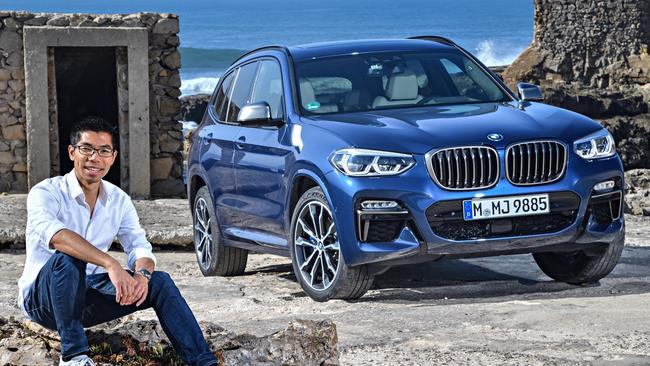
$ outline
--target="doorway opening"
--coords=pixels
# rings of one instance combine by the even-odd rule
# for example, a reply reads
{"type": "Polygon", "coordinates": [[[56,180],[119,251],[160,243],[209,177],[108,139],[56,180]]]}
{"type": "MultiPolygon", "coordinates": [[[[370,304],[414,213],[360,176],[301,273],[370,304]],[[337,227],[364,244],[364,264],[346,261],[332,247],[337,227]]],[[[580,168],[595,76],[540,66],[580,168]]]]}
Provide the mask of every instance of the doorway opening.
{"type": "MultiPolygon", "coordinates": [[[[65,174],[72,170],[73,165],[68,156],[68,146],[70,142],[70,131],[73,124],[88,116],[95,116],[102,117],[115,127],[117,141],[113,142],[115,148],[119,150],[119,123],[117,76],[117,60],[116,47],[54,47],[54,63],[56,83],[56,101],[59,143],[59,166],[60,174],[65,174]]],[[[121,160],[119,155],[104,179],[120,187],[121,183],[121,160]]]]}

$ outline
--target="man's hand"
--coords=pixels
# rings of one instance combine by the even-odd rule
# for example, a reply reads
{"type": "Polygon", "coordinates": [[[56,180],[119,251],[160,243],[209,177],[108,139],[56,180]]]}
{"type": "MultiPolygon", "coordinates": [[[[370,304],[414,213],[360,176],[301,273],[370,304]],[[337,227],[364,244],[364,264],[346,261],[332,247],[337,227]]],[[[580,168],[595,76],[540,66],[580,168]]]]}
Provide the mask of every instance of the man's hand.
{"type": "MultiPolygon", "coordinates": [[[[116,302],[122,305],[130,305],[145,298],[146,300],[146,291],[143,296],[142,285],[127,272],[118,261],[106,253],[98,249],[76,233],[67,229],[62,229],[53,236],[50,242],[50,246],[59,251],[72,256],[85,262],[94,264],[105,268],[108,273],[110,279],[116,290],[116,302]]],[[[154,262],[148,258],[141,258],[136,263],[142,262],[141,266],[143,266],[153,272],[154,262]]]]}
{"type": "Polygon", "coordinates": [[[140,273],[136,273],[134,277],[136,281],[135,294],[135,301],[137,301],[136,306],[140,306],[146,299],[148,294],[149,280],[140,273]]]}
{"type": "Polygon", "coordinates": [[[116,261],[114,263],[106,268],[110,279],[116,289],[116,302],[122,305],[130,305],[137,299],[136,294],[137,281],[116,261]]]}

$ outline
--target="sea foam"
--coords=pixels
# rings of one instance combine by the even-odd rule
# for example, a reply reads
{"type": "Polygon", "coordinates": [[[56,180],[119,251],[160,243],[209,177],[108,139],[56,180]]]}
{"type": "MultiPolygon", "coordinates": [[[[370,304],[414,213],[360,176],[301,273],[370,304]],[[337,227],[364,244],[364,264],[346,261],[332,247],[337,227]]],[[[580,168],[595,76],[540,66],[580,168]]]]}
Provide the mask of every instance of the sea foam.
{"type": "Polygon", "coordinates": [[[180,88],[182,95],[189,95],[203,93],[212,93],[218,82],[219,78],[215,77],[200,77],[182,80],[180,88]]]}
{"type": "Polygon", "coordinates": [[[505,52],[501,49],[497,49],[493,40],[482,40],[478,45],[474,54],[483,63],[488,66],[503,66],[508,65],[516,59],[523,50],[523,48],[516,48],[505,52]]]}

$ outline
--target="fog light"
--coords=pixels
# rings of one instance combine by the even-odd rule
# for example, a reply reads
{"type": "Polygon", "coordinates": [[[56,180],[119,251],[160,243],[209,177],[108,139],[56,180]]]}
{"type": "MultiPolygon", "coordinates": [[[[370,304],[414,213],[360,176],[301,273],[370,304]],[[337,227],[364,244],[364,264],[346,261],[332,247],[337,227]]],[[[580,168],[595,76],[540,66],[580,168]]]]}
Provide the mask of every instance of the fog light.
{"type": "Polygon", "coordinates": [[[616,183],[612,180],[607,180],[609,181],[604,181],[599,183],[594,186],[594,190],[599,192],[601,191],[610,190],[614,188],[615,184],[616,183]]]}
{"type": "Polygon", "coordinates": [[[398,203],[394,201],[383,201],[371,200],[373,201],[367,200],[369,201],[363,201],[361,204],[362,209],[368,209],[372,210],[374,209],[378,210],[385,209],[389,209],[396,208],[400,207],[398,203]]]}

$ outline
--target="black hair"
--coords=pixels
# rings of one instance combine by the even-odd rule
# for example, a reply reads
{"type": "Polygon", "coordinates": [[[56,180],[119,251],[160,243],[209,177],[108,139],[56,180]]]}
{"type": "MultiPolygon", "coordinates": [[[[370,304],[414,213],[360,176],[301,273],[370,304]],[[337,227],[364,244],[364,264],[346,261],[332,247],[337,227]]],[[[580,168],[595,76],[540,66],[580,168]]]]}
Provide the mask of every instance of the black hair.
{"type": "Polygon", "coordinates": [[[90,131],[93,132],[105,132],[110,134],[112,147],[117,150],[117,143],[118,141],[116,128],[101,117],[93,116],[87,116],[73,125],[70,131],[70,144],[75,147],[81,138],[81,133],[90,131]]]}

